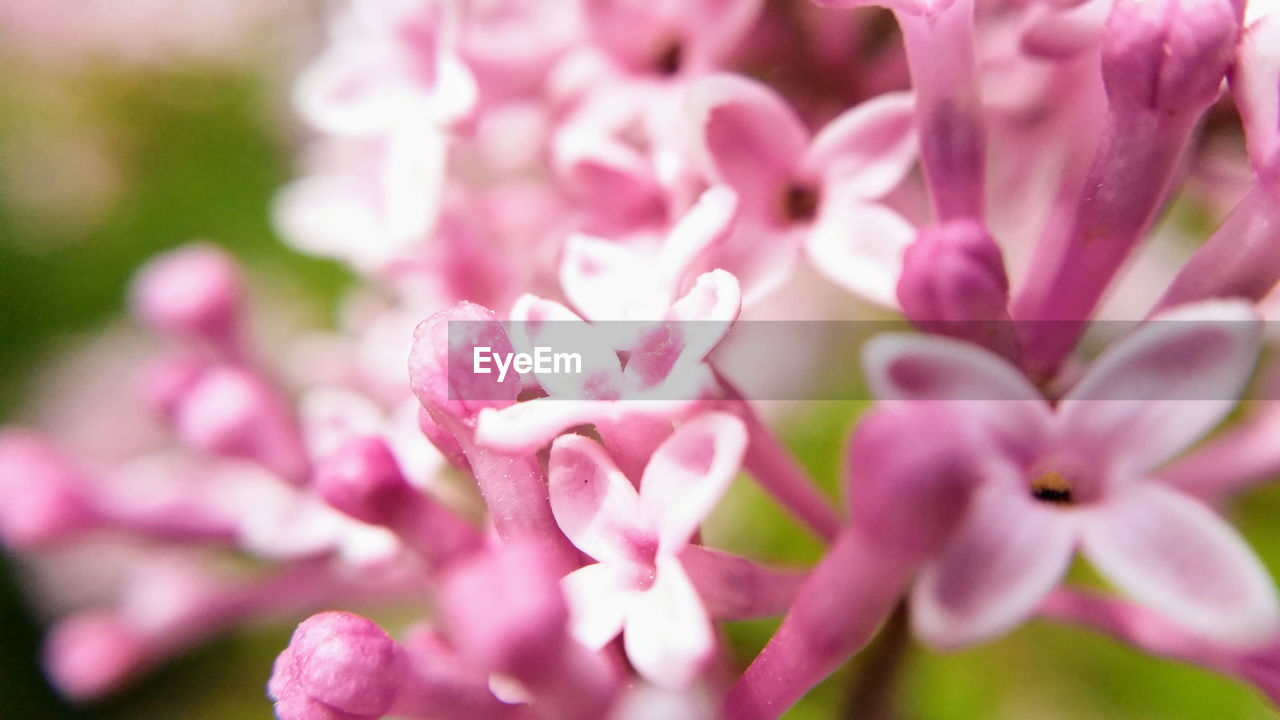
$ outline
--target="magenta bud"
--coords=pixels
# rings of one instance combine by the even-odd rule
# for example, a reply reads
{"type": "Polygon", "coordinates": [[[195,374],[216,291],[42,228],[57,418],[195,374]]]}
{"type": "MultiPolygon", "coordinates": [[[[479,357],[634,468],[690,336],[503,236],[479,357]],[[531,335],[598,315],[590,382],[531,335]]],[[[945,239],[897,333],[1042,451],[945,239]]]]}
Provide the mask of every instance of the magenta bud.
{"type": "Polygon", "coordinates": [[[429,410],[443,411],[469,422],[484,407],[503,407],[514,402],[521,389],[520,377],[514,371],[507,373],[501,382],[496,372],[476,373],[474,361],[476,351],[505,355],[514,352],[505,331],[492,311],[482,306],[461,301],[454,308],[430,316],[416,328],[409,360],[410,385],[422,405],[429,410]]]}
{"type": "Polygon", "coordinates": [[[146,664],[146,642],[135,629],[113,614],[101,612],[93,612],[73,616],[61,621],[52,630],[46,640],[44,653],[46,669],[51,681],[63,695],[75,700],[88,700],[104,696],[120,688],[146,664]]]}
{"type": "Polygon", "coordinates": [[[366,523],[384,525],[393,521],[399,509],[412,500],[415,492],[408,484],[397,462],[384,441],[378,438],[356,438],[349,441],[317,465],[313,480],[316,488],[326,502],[351,517],[366,523]]]}
{"type": "Polygon", "coordinates": [[[556,562],[543,547],[517,541],[505,543],[491,552],[478,554],[462,564],[446,579],[440,602],[453,640],[460,653],[476,666],[518,677],[541,674],[546,661],[559,656],[567,637],[568,611],[560,588],[556,562]]]}
{"type": "Polygon", "coordinates": [[[276,702],[277,716],[283,720],[350,720],[381,717],[389,712],[408,677],[409,667],[402,649],[375,623],[358,615],[342,612],[326,612],[312,616],[298,626],[288,646],[276,660],[267,691],[276,702]]]}
{"type": "Polygon", "coordinates": [[[967,511],[970,495],[981,480],[974,440],[961,419],[954,416],[941,403],[918,403],[909,405],[882,406],[865,417],[859,425],[850,444],[848,461],[851,525],[884,549],[918,560],[940,547],[967,511]]]}
{"type": "Polygon", "coordinates": [[[0,538],[10,547],[27,548],[52,542],[89,527],[95,522],[96,516],[85,493],[85,479],[44,437],[31,432],[7,430],[0,434],[0,538]]]}
{"type": "Polygon", "coordinates": [[[224,251],[214,246],[203,244],[193,244],[166,253],[152,260],[135,277],[132,290],[132,307],[139,320],[157,331],[204,339],[220,345],[232,340],[238,326],[243,294],[241,274],[236,262],[224,251]]]}
{"type": "Polygon", "coordinates": [[[1008,314],[1009,284],[1000,248],[980,224],[968,219],[962,219],[923,229],[913,244],[905,250],[903,271],[897,287],[897,295],[905,315],[921,329],[974,342],[1012,359],[1016,356],[1016,334],[1010,323],[1008,314]]]}
{"type": "Polygon", "coordinates": [[[1131,107],[1167,113],[1200,112],[1216,98],[1230,62],[1241,25],[1241,9],[1229,0],[1116,0],[1106,23],[1102,44],[1102,71],[1107,93],[1113,107],[1131,107]]]}
{"type": "Polygon", "coordinates": [[[182,400],[175,419],[176,429],[183,440],[192,446],[211,453],[253,460],[292,482],[299,483],[306,479],[308,464],[296,426],[291,415],[280,399],[259,379],[247,371],[232,367],[218,367],[205,372],[182,400]]]}

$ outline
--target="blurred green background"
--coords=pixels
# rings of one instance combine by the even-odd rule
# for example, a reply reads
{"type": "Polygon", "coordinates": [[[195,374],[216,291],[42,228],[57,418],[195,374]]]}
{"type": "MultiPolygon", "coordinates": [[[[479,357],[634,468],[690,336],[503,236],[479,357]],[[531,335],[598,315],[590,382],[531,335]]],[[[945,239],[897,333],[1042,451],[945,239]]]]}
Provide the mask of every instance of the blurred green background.
{"type": "MultiPolygon", "coordinates": [[[[274,190],[291,177],[298,142],[278,73],[259,73],[253,64],[170,64],[142,67],[87,62],[73,70],[23,66],[11,56],[0,71],[0,415],[7,424],[27,417],[34,373],[73,338],[122,315],[126,283],[136,265],[157,251],[198,237],[219,241],[242,259],[258,280],[290,288],[323,318],[350,279],[334,264],[299,257],[280,244],[269,225],[268,206],[274,190]]],[[[1196,669],[1146,657],[1087,633],[1035,623],[1000,641],[972,651],[942,656],[913,647],[903,655],[891,694],[898,717],[926,720],[962,720],[971,718],[1234,720],[1280,718],[1259,694],[1237,683],[1196,669]]],[[[80,709],[63,704],[43,681],[37,660],[41,631],[23,597],[12,562],[7,557],[0,567],[0,718],[7,720],[74,718],[180,718],[228,720],[271,716],[263,690],[274,655],[286,644],[291,627],[255,629],[227,636],[170,664],[122,696],[80,709]]],[[[718,512],[707,534],[732,549],[772,561],[811,563],[821,549],[750,485],[739,482],[718,512]]],[[[860,405],[821,402],[787,417],[785,439],[834,495],[843,444],[860,405]]],[[[1235,515],[1274,573],[1280,572],[1280,491],[1266,488],[1242,500],[1235,515]]],[[[814,720],[847,717],[852,675],[865,660],[859,657],[787,716],[814,720]]],[[[730,623],[725,632],[729,644],[744,663],[763,645],[776,622],[730,623]]]]}

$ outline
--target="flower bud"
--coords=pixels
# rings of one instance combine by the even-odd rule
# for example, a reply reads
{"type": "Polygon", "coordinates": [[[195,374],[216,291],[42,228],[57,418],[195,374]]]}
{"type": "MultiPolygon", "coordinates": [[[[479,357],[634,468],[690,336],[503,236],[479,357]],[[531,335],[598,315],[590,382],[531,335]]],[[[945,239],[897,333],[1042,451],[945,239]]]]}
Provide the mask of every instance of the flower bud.
{"type": "Polygon", "coordinates": [[[265,383],[246,371],[231,367],[219,367],[205,372],[193,386],[182,401],[175,418],[177,432],[188,444],[211,453],[253,460],[295,484],[304,480],[307,472],[307,460],[297,428],[288,410],[265,383]]]}
{"type": "Polygon", "coordinates": [[[441,599],[441,608],[460,653],[477,666],[516,677],[542,674],[541,665],[558,656],[567,639],[568,612],[553,559],[539,546],[524,542],[508,542],[493,552],[480,555],[463,565],[446,580],[441,599]]]}
{"type": "Polygon", "coordinates": [[[1102,49],[1102,71],[1107,93],[1113,107],[1132,107],[1164,113],[1200,112],[1216,98],[1230,62],[1241,23],[1240,10],[1229,0],[1116,0],[1104,30],[1102,49]]]}
{"type": "Polygon", "coordinates": [[[45,663],[49,677],[60,692],[72,699],[85,700],[100,697],[116,690],[146,663],[146,643],[136,630],[128,626],[122,619],[111,613],[84,613],[61,621],[52,631],[45,643],[45,663]]]}
{"type": "Polygon", "coordinates": [[[965,218],[922,230],[915,241],[905,252],[903,270],[897,289],[898,299],[907,317],[924,330],[974,342],[1012,359],[1016,354],[1016,337],[1008,315],[1009,285],[1000,249],[991,236],[977,223],[965,218]]]}
{"type": "Polygon", "coordinates": [[[376,624],[365,618],[346,612],[328,612],[315,615],[300,624],[287,647],[276,660],[267,691],[276,702],[277,715],[283,720],[325,720],[341,718],[347,720],[382,717],[390,711],[408,673],[408,664],[401,648],[376,624]]]}
{"type": "Polygon", "coordinates": [[[513,348],[495,314],[485,307],[462,301],[452,309],[432,315],[416,328],[409,360],[410,385],[423,406],[429,410],[443,410],[469,422],[483,407],[502,407],[514,402],[521,389],[520,377],[512,370],[500,381],[497,372],[475,373],[474,360],[476,351],[501,355],[513,353],[513,348]]]}
{"type": "Polygon", "coordinates": [[[32,432],[7,431],[0,435],[0,540],[12,547],[30,547],[50,542],[85,528],[94,523],[96,514],[86,496],[83,477],[45,440],[32,432]]]}
{"type": "Polygon", "coordinates": [[[203,339],[218,345],[231,341],[238,326],[243,292],[240,271],[233,259],[220,248],[203,244],[193,244],[162,255],[154,259],[139,272],[133,284],[132,303],[136,315],[145,324],[157,331],[203,339]]]}

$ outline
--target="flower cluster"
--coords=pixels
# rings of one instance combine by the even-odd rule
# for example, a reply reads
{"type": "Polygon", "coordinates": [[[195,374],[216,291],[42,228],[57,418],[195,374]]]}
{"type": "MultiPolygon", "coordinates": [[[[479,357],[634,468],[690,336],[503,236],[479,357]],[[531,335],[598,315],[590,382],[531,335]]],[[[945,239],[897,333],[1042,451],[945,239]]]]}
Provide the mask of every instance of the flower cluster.
{"type": "Polygon", "coordinates": [[[915,637],[937,649],[985,643],[1037,616],[1106,633],[1141,650],[1232,674],[1280,701],[1280,603],[1273,578],[1219,509],[1237,492],[1280,473],[1279,413],[1267,400],[1265,320],[1280,273],[1280,14],[1230,0],[883,0],[554,0],[348,0],[330,16],[328,44],[296,81],[294,102],[316,134],[301,177],[282,189],[274,208],[279,231],[297,250],[344,261],[361,280],[333,334],[296,339],[286,358],[252,339],[244,282],[234,260],[211,245],[190,245],[153,260],[134,281],[133,313],[157,340],[130,400],[157,426],[104,454],[80,453],[55,436],[11,427],[0,434],[0,539],[18,553],[124,536],[130,570],[109,600],[62,618],[47,641],[49,676],[69,697],[99,697],[209,635],[255,618],[304,620],[276,662],[267,687],[280,720],[381,718],[775,719],[863,647],[904,601],[915,637]],[[738,332],[754,320],[834,319],[904,317],[917,331],[881,333],[862,347],[861,374],[873,400],[848,441],[843,507],[815,486],[725,368],[738,332]],[[779,568],[704,544],[701,527],[739,473],[749,477],[827,546],[812,568],[779,568]],[[470,373],[458,357],[555,345],[571,338],[583,348],[585,371],[470,373]],[[718,636],[717,620],[782,617],[765,649],[739,673],[718,636]],[[1199,231],[1157,223],[1174,198],[1222,221],[1188,256],[1178,236],[1199,231]],[[421,608],[421,621],[394,638],[371,620],[340,609],[394,603],[421,608]],[[1064,580],[1078,552],[1116,592],[1078,590],[1064,580]],[[1086,334],[1099,318],[1135,319],[1099,353],[1086,334]]]}

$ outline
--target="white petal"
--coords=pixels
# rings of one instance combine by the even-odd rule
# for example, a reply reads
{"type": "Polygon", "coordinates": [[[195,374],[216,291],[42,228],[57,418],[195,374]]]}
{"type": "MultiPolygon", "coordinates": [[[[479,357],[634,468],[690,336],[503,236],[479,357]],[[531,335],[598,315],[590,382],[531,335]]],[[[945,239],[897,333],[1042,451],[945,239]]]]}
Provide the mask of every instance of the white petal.
{"type": "Polygon", "coordinates": [[[682,688],[691,685],[714,651],[715,640],[710,621],[694,588],[677,559],[659,556],[655,583],[635,600],[626,620],[624,643],[628,658],[642,676],[656,685],[669,688],[682,688]]]}

